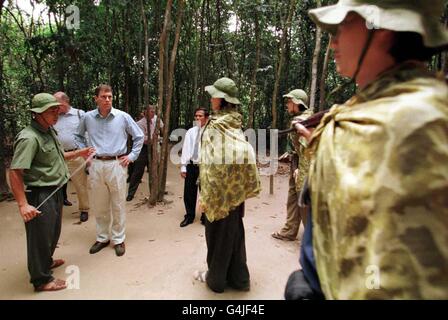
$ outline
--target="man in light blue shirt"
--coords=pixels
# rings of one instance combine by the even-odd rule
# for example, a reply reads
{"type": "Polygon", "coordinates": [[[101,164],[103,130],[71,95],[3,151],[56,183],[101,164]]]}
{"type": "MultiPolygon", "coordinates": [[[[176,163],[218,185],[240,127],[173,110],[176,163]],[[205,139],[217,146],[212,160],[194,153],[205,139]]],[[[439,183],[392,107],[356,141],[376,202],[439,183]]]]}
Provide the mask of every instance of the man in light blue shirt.
{"type": "Polygon", "coordinates": [[[95,244],[90,249],[91,254],[97,253],[112,241],[117,256],[122,256],[125,252],[125,218],[126,214],[125,207],[127,167],[129,163],[136,160],[142,148],[144,137],[143,132],[129,114],[112,107],[112,88],[108,85],[99,85],[95,91],[95,101],[98,108],[94,110],[87,112],[81,121],[78,129],[77,142],[81,148],[85,143],[85,133],[88,133],[90,143],[96,150],[89,172],[89,182],[92,193],[91,200],[91,211],[95,213],[97,225],[97,235],[95,244]],[[129,134],[132,138],[133,144],[131,152],[127,155],[127,139],[129,134]]]}

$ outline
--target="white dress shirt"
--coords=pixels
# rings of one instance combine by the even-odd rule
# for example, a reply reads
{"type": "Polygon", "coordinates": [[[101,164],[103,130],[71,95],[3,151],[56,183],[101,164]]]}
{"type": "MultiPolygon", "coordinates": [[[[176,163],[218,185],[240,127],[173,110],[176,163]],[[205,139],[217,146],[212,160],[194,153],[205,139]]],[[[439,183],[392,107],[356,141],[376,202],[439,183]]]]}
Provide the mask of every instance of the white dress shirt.
{"type": "Polygon", "coordinates": [[[199,154],[200,146],[200,136],[203,130],[203,129],[198,126],[194,126],[187,131],[185,135],[184,142],[182,147],[181,166],[181,172],[186,172],[186,166],[193,160],[193,163],[198,163],[199,154]],[[195,144],[197,149],[196,155],[194,154],[195,150],[195,144]]]}
{"type": "Polygon", "coordinates": [[[69,111],[64,114],[59,114],[58,121],[53,127],[57,132],[57,136],[65,151],[70,150],[77,149],[77,145],[75,139],[75,134],[77,134],[80,119],[84,116],[85,112],[82,110],[70,107],[69,111]]]}

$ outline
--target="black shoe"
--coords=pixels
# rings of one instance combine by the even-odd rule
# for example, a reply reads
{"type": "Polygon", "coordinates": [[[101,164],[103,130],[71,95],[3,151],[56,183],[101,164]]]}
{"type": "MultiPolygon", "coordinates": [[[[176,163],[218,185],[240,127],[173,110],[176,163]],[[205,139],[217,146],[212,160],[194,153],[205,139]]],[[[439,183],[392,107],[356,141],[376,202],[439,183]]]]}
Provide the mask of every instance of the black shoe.
{"type": "Polygon", "coordinates": [[[89,253],[92,254],[94,254],[98,252],[109,245],[110,243],[110,241],[105,242],[107,243],[102,243],[97,241],[90,249],[89,253]]]}
{"type": "Polygon", "coordinates": [[[66,198],[63,202],[63,205],[66,206],[72,206],[72,203],[67,199],[66,198]]]}
{"type": "Polygon", "coordinates": [[[80,214],[80,221],[82,222],[86,222],[88,219],[88,212],[86,212],[82,211],[80,214]]]}
{"type": "Polygon", "coordinates": [[[125,243],[123,242],[124,243],[118,244],[114,246],[115,252],[117,256],[121,256],[125,254],[125,243]]]}
{"type": "Polygon", "coordinates": [[[128,195],[126,199],[126,201],[130,201],[133,200],[134,196],[132,195],[128,195]]]}
{"type": "Polygon", "coordinates": [[[185,217],[183,221],[180,223],[180,227],[184,227],[188,225],[193,223],[194,219],[191,219],[187,217],[185,217]]]}

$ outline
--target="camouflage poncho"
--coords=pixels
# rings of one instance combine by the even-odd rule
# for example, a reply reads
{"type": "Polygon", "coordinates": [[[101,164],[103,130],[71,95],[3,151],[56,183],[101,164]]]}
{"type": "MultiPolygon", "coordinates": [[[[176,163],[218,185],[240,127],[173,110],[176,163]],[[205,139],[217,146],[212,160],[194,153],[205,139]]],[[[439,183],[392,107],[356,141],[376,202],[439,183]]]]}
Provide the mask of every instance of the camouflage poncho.
{"type": "MultiPolygon", "coordinates": [[[[296,190],[298,192],[302,189],[305,178],[308,173],[310,162],[310,153],[308,148],[308,142],[304,137],[300,136],[295,132],[289,134],[289,138],[293,144],[294,148],[299,160],[298,165],[298,173],[295,178],[296,190]]],[[[307,110],[299,115],[294,117],[291,121],[297,120],[302,121],[308,118],[314,114],[311,110],[307,110]]]]}
{"type": "Polygon", "coordinates": [[[311,146],[314,151],[310,172],[310,185],[312,197],[313,245],[320,283],[327,299],[448,299],[448,89],[445,83],[436,79],[425,70],[423,65],[410,62],[386,73],[343,105],[334,105],[314,133],[311,146]]]}
{"type": "Polygon", "coordinates": [[[241,128],[242,122],[242,117],[239,113],[232,110],[223,110],[212,116],[205,128],[201,138],[200,167],[200,178],[201,192],[200,203],[209,221],[211,222],[222,219],[228,216],[229,212],[235,208],[248,198],[256,196],[260,191],[260,182],[253,148],[246,140],[241,128]]]}

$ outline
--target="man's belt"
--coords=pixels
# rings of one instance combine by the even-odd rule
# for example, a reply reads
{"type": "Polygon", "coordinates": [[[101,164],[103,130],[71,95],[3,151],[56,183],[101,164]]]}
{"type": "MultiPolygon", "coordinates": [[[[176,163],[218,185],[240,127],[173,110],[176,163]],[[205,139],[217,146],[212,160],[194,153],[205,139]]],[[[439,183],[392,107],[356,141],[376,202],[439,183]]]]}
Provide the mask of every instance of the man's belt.
{"type": "Polygon", "coordinates": [[[115,156],[95,156],[92,158],[99,160],[107,161],[112,160],[117,160],[121,157],[127,155],[125,154],[121,155],[115,156]]]}

